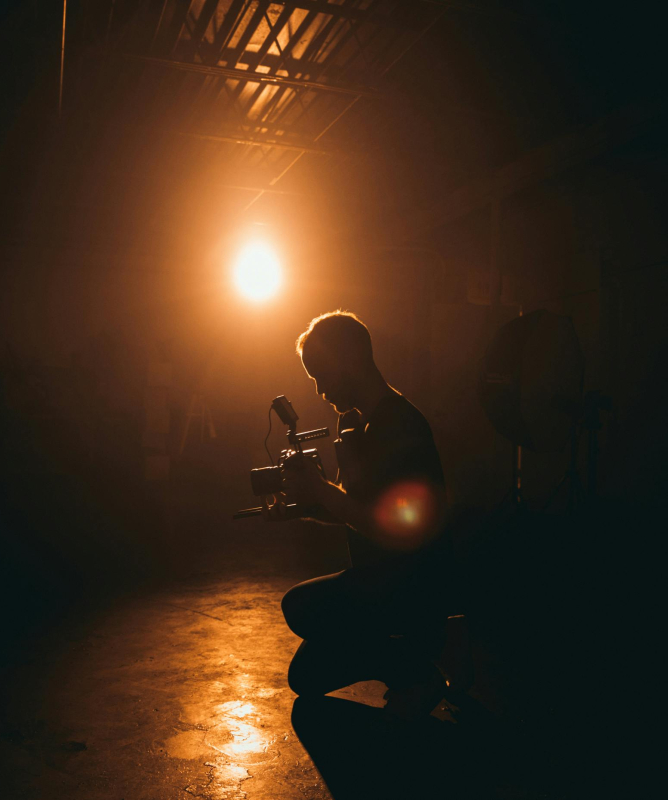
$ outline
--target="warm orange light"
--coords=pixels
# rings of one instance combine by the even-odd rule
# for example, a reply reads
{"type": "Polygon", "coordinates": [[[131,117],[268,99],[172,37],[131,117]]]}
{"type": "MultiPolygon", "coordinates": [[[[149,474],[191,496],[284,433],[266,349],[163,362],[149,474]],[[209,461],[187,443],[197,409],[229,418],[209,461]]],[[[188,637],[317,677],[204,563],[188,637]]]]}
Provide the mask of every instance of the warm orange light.
{"type": "Polygon", "coordinates": [[[281,284],[281,270],[280,263],[276,255],[267,244],[260,242],[255,242],[246,246],[239,255],[234,271],[234,282],[241,294],[252,301],[260,302],[266,300],[275,295],[281,284]]]}

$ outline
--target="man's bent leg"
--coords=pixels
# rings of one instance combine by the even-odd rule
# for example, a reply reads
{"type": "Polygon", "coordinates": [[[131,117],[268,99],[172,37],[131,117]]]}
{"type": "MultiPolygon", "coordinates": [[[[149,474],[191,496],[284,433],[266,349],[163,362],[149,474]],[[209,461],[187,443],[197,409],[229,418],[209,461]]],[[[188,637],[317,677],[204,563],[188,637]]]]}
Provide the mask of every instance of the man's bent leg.
{"type": "Polygon", "coordinates": [[[375,680],[385,683],[390,689],[400,689],[415,682],[428,678],[434,668],[430,662],[425,662],[421,654],[406,640],[389,636],[353,635],[346,637],[336,636],[306,640],[301,643],[293,658],[288,671],[288,684],[296,694],[303,696],[323,695],[335,690],[362,681],[375,680]]]}
{"type": "Polygon", "coordinates": [[[284,596],[281,603],[283,613],[287,624],[294,633],[304,639],[319,638],[332,634],[347,632],[353,624],[358,623],[363,610],[350,594],[351,569],[340,572],[311,579],[293,586],[284,596]]]}
{"type": "Polygon", "coordinates": [[[293,658],[288,671],[288,684],[295,693],[301,696],[321,696],[335,690],[361,681],[374,680],[382,680],[382,656],[387,646],[382,642],[365,642],[354,638],[342,640],[337,637],[326,639],[305,640],[301,643],[293,658]]]}
{"type": "Polygon", "coordinates": [[[436,632],[428,604],[423,601],[419,587],[410,587],[411,591],[402,591],[378,568],[353,568],[342,572],[306,581],[290,589],[283,598],[282,606],[288,627],[305,640],[293,659],[288,677],[291,688],[299,695],[321,695],[356,682],[366,680],[380,680],[393,690],[424,680],[434,669],[428,642],[436,632]]]}
{"type": "Polygon", "coordinates": [[[303,639],[326,636],[331,633],[347,635],[354,630],[372,631],[376,634],[402,633],[415,626],[424,614],[423,604],[419,590],[407,590],[397,583],[395,572],[386,565],[379,564],[362,567],[353,567],[340,572],[311,579],[293,586],[282,598],[282,610],[287,623],[292,631],[303,639]]]}

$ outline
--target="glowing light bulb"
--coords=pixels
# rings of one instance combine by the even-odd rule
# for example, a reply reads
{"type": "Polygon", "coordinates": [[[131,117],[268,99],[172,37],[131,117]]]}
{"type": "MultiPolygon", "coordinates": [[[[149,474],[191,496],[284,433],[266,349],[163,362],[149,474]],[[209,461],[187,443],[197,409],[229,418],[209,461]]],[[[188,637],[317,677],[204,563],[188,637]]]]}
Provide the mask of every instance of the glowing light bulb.
{"type": "Polygon", "coordinates": [[[273,251],[265,243],[256,242],[246,246],[241,252],[234,270],[234,281],[241,294],[253,301],[265,301],[277,292],[281,283],[281,270],[279,260],[273,251]]]}

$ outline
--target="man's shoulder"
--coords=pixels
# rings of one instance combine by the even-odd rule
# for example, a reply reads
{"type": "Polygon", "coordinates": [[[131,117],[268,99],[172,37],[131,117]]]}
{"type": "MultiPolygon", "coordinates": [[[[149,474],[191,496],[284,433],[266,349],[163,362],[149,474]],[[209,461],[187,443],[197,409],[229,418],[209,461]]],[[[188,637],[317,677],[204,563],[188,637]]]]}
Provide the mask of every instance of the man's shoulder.
{"type": "Polygon", "coordinates": [[[418,434],[431,434],[430,426],[423,413],[402,394],[396,391],[382,399],[370,420],[374,427],[388,427],[402,430],[407,433],[418,434]]]}
{"type": "Polygon", "coordinates": [[[435,485],[443,485],[443,474],[439,456],[430,426],[421,411],[401,394],[397,393],[383,399],[372,416],[367,429],[369,452],[373,453],[377,489],[397,481],[425,478],[435,485]]]}

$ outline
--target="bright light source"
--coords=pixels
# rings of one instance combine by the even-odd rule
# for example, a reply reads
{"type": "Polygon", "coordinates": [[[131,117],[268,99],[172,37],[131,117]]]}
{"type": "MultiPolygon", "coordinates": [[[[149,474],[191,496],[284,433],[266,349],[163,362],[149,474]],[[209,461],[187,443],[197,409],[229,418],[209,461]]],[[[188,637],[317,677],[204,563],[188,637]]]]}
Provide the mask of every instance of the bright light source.
{"type": "Polygon", "coordinates": [[[248,245],[241,251],[234,272],[234,279],[237,287],[244,296],[253,301],[263,301],[274,295],[277,291],[281,283],[281,271],[278,259],[274,252],[264,243],[257,242],[248,245]]]}

